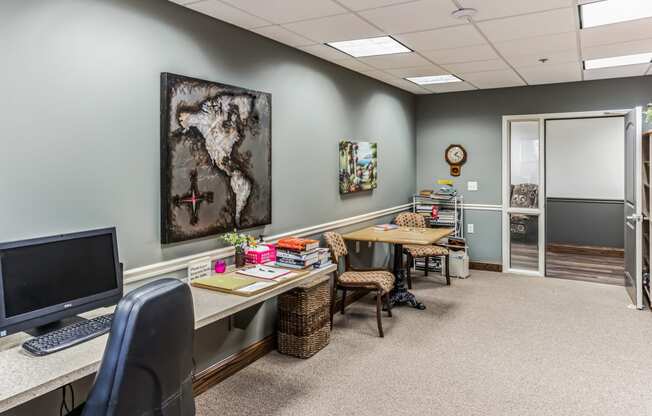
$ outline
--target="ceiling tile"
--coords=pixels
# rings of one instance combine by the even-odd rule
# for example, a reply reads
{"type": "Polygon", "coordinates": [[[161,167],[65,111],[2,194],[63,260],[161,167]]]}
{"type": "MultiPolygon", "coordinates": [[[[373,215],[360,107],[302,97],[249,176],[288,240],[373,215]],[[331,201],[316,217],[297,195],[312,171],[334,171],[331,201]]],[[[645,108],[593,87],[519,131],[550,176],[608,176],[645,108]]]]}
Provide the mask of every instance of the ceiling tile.
{"type": "Polygon", "coordinates": [[[652,18],[646,18],[637,20],[589,28],[580,30],[580,34],[582,47],[586,47],[609,44],[627,42],[635,40],[646,39],[652,38],[652,18]]]}
{"type": "Polygon", "coordinates": [[[457,82],[455,83],[438,84],[434,84],[423,86],[428,90],[435,93],[443,93],[473,90],[478,89],[473,86],[465,82],[457,82]]]}
{"type": "Polygon", "coordinates": [[[401,78],[414,77],[428,76],[439,75],[445,75],[449,73],[443,69],[433,65],[429,66],[395,69],[390,69],[385,71],[393,75],[401,78]]]}
{"type": "Polygon", "coordinates": [[[479,45],[486,44],[486,40],[482,36],[473,26],[468,25],[411,33],[399,35],[394,35],[395,38],[414,50],[421,51],[426,51],[447,48],[455,48],[473,45],[479,45]]]}
{"type": "Polygon", "coordinates": [[[363,63],[356,59],[352,58],[340,60],[331,61],[336,64],[355,71],[369,71],[375,69],[363,63]]]}
{"type": "Polygon", "coordinates": [[[358,71],[363,74],[367,76],[384,82],[391,81],[395,81],[400,79],[383,71],[379,70],[373,70],[371,71],[358,71]]]}
{"type": "Polygon", "coordinates": [[[567,8],[526,15],[481,22],[477,24],[491,42],[498,42],[536,36],[559,33],[570,32],[575,30],[575,18],[572,8],[567,8]]]}
{"type": "Polygon", "coordinates": [[[526,67],[518,68],[519,73],[524,77],[528,84],[543,84],[565,82],[581,81],[582,77],[581,69],[581,65],[578,61],[573,63],[549,64],[549,63],[526,67]]]}
{"type": "Polygon", "coordinates": [[[582,47],[582,57],[585,59],[591,59],[611,57],[644,53],[652,52],[652,38],[650,39],[645,39],[627,42],[604,45],[582,47]]]}
{"type": "Polygon", "coordinates": [[[579,54],[575,48],[574,50],[549,52],[545,53],[525,53],[518,55],[504,55],[505,59],[513,66],[518,68],[519,67],[546,65],[553,65],[567,63],[578,63],[580,60],[579,54]],[[548,61],[542,64],[539,59],[546,58],[548,61]]]}
{"type": "Polygon", "coordinates": [[[248,29],[256,27],[267,26],[271,23],[264,20],[227,5],[215,0],[205,0],[185,6],[187,7],[220,20],[248,29]]]}
{"type": "Polygon", "coordinates": [[[345,13],[348,11],[331,0],[308,1],[304,0],[267,0],[263,1],[257,0],[221,0],[251,14],[278,24],[279,24],[345,13]]]}
{"type": "Polygon", "coordinates": [[[454,4],[451,0],[421,0],[360,12],[360,15],[366,19],[389,33],[395,33],[410,32],[449,26],[464,24],[469,24],[452,17],[451,14],[456,8],[454,4]]]}
{"type": "Polygon", "coordinates": [[[351,58],[352,57],[348,55],[328,46],[319,44],[321,45],[315,45],[303,47],[299,47],[299,49],[310,54],[317,56],[323,59],[331,61],[340,60],[351,58]]]}
{"type": "Polygon", "coordinates": [[[374,8],[386,6],[399,3],[404,3],[406,0],[339,0],[339,3],[352,10],[357,11],[374,8]]]}
{"type": "Polygon", "coordinates": [[[385,55],[361,58],[359,60],[377,69],[393,69],[423,66],[429,66],[433,64],[415,53],[401,53],[399,54],[385,55]]]}
{"type": "Polygon", "coordinates": [[[280,26],[274,26],[269,26],[261,28],[253,29],[251,30],[254,32],[272,39],[285,44],[295,47],[300,46],[305,46],[310,45],[315,43],[310,40],[296,34],[280,26]]]}
{"type": "Polygon", "coordinates": [[[532,54],[544,55],[551,52],[560,51],[577,50],[577,33],[574,31],[549,35],[530,37],[503,42],[497,42],[493,44],[501,54],[506,57],[517,56],[532,54]]]}
{"type": "Polygon", "coordinates": [[[497,88],[519,86],[526,85],[516,74],[513,70],[509,69],[507,70],[487,71],[467,74],[462,78],[480,88],[497,88]]]}
{"type": "Polygon", "coordinates": [[[550,52],[574,50],[577,50],[577,32],[573,32],[559,33],[552,35],[537,36],[533,37],[511,40],[506,42],[497,42],[493,44],[503,56],[515,56],[532,53],[533,54],[545,54],[550,52]]]}
{"type": "Polygon", "coordinates": [[[318,42],[329,42],[358,39],[380,36],[384,34],[354,14],[347,14],[288,24],[283,26],[300,35],[318,42]]]}
{"type": "Polygon", "coordinates": [[[509,69],[509,66],[501,59],[492,59],[494,60],[478,61],[450,64],[443,65],[444,68],[451,72],[455,74],[464,74],[476,72],[489,71],[505,69],[509,69]]]}
{"type": "Polygon", "coordinates": [[[610,78],[616,78],[638,76],[645,75],[650,65],[648,64],[637,64],[635,65],[631,65],[615,67],[588,70],[584,70],[584,79],[588,80],[610,78]]]}
{"type": "Polygon", "coordinates": [[[467,8],[473,8],[479,11],[472,19],[477,22],[482,20],[512,16],[566,7],[572,7],[574,2],[571,0],[493,0],[489,1],[485,0],[458,0],[461,6],[467,8]]]}
{"type": "Polygon", "coordinates": [[[480,60],[487,60],[499,58],[494,51],[489,45],[478,45],[465,47],[444,49],[431,51],[421,52],[425,57],[438,64],[448,64],[466,62],[480,60]]]}

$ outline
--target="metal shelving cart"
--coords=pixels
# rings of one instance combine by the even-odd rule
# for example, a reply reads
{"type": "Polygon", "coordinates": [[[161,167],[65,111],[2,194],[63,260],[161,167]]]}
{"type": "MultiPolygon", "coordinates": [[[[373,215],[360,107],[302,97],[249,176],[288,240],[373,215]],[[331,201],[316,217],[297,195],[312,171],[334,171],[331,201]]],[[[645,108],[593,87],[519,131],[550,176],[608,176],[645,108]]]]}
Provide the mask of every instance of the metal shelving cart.
{"type": "MultiPolygon", "coordinates": [[[[446,227],[455,229],[454,237],[464,238],[464,220],[463,199],[463,195],[435,195],[430,197],[418,195],[413,195],[413,212],[418,213],[426,217],[426,221],[432,228],[446,227]],[[433,206],[437,206],[439,213],[439,218],[433,219],[431,215],[433,206]]],[[[429,271],[433,271],[437,272],[441,271],[441,258],[432,258],[429,264],[429,271]]],[[[418,270],[423,270],[426,262],[417,260],[414,267],[418,270]]]]}

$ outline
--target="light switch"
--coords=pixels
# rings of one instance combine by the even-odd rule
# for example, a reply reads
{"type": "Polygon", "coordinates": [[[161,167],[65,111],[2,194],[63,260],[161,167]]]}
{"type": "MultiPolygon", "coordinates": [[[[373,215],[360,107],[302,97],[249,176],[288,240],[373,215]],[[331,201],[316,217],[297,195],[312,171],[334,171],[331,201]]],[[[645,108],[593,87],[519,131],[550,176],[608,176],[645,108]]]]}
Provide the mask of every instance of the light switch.
{"type": "Polygon", "coordinates": [[[474,224],[467,224],[467,232],[470,234],[474,233],[474,224]]]}
{"type": "Polygon", "coordinates": [[[478,189],[478,182],[476,181],[469,181],[467,184],[467,190],[470,191],[477,191],[478,189]]]}

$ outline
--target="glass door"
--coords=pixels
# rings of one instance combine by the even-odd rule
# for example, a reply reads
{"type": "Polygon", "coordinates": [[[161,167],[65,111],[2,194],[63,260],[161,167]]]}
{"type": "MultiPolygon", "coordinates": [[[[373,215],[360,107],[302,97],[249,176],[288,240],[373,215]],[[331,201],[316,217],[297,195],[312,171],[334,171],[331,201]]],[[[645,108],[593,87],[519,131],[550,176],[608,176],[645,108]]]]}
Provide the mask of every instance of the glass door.
{"type": "Polygon", "coordinates": [[[545,254],[544,211],[542,198],[543,192],[543,122],[539,119],[519,119],[505,120],[504,128],[505,132],[503,147],[504,163],[503,186],[504,190],[503,201],[503,271],[544,276],[545,271],[544,258],[545,254]]]}

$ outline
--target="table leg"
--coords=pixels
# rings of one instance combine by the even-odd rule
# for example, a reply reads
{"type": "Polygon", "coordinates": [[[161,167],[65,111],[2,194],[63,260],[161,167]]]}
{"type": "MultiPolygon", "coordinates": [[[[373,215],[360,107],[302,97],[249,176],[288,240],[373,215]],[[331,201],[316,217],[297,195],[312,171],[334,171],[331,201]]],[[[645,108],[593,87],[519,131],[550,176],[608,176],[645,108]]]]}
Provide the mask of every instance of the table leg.
{"type": "Polygon", "coordinates": [[[402,244],[394,244],[394,260],[393,271],[396,277],[395,286],[390,295],[389,301],[391,306],[397,305],[408,304],[413,307],[421,310],[425,309],[425,305],[422,303],[417,301],[415,296],[409,292],[406,286],[406,280],[405,271],[403,267],[403,248],[402,244]]]}

